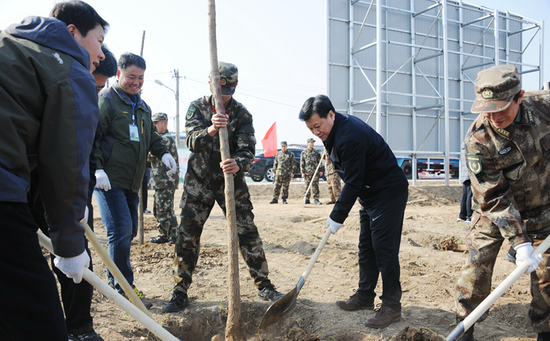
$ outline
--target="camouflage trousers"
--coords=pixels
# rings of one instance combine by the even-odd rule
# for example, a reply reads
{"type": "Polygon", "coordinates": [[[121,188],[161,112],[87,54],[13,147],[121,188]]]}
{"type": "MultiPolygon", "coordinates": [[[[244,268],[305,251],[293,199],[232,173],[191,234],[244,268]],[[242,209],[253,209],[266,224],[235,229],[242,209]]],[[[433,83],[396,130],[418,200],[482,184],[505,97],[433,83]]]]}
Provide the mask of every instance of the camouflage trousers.
{"type": "Polygon", "coordinates": [[[335,172],[327,175],[327,182],[328,190],[331,200],[329,201],[333,202],[336,202],[340,196],[342,190],[341,183],[341,179],[339,175],[335,172]]]}
{"type": "Polygon", "coordinates": [[[176,217],[174,213],[174,200],[175,188],[169,188],[165,189],[155,189],[154,200],[153,213],[159,224],[158,227],[159,235],[171,240],[175,240],[178,225],[176,217]]]}
{"type": "MultiPolygon", "coordinates": [[[[175,243],[175,271],[179,280],[174,289],[186,293],[192,282],[192,276],[197,264],[200,252],[200,239],[204,225],[209,216],[215,201],[204,202],[190,195],[184,190],[180,207],[182,207],[180,224],[178,228],[178,233],[175,243]]],[[[242,256],[249,269],[249,273],[254,280],[255,285],[260,289],[271,284],[268,278],[268,265],[259,233],[255,224],[248,190],[245,197],[239,197],[237,188],[235,192],[236,217],[239,248],[242,256]]],[[[214,193],[216,201],[225,213],[225,198],[222,186],[221,190],[214,193]]]]}
{"type": "Polygon", "coordinates": [[[274,199],[278,199],[281,191],[282,189],[282,199],[286,199],[288,198],[288,194],[290,181],[291,179],[290,174],[282,173],[284,174],[277,174],[275,178],[274,184],[273,197],[274,199]]]}
{"type": "Polygon", "coordinates": [[[304,191],[307,191],[310,182],[313,180],[312,186],[306,195],[306,199],[310,199],[311,194],[313,194],[313,199],[319,199],[320,192],[319,189],[319,173],[317,173],[314,179],[312,175],[305,174],[304,185],[304,191]]]}
{"type": "MultiPolygon", "coordinates": [[[[472,217],[472,225],[465,238],[469,251],[466,263],[462,268],[457,284],[454,310],[457,315],[464,318],[470,314],[491,292],[492,284],[492,274],[498,253],[504,240],[498,227],[487,219],[475,212],[472,217]]],[[[529,317],[533,328],[536,333],[550,332],[550,273],[549,250],[543,255],[543,259],[537,270],[531,273],[531,289],[532,299],[529,311],[529,317]]],[[[527,232],[533,241],[533,247],[536,248],[550,233],[550,226],[538,230],[527,232]]],[[[478,321],[482,321],[487,316],[486,312],[478,321]]]]}

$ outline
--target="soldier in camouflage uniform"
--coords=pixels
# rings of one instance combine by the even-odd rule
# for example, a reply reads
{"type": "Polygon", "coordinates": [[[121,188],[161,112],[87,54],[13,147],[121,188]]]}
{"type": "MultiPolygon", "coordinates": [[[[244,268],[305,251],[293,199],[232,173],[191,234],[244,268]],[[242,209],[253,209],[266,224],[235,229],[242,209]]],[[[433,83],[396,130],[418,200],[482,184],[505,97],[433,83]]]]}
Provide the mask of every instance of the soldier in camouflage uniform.
{"type": "MultiPolygon", "coordinates": [[[[470,128],[465,139],[467,164],[474,198],[470,229],[465,238],[469,251],[468,259],[462,268],[457,285],[455,308],[458,322],[469,314],[490,294],[492,274],[496,259],[504,239],[508,239],[516,251],[516,265],[526,262],[529,266],[527,273],[531,272],[531,288],[532,298],[529,315],[533,328],[538,334],[538,341],[550,340],[550,273],[548,253],[530,258],[534,246],[538,246],[550,233],[550,93],[546,91],[526,92],[522,90],[517,69],[512,65],[499,65],[480,71],[475,82],[476,99],[471,109],[472,113],[480,113],[470,128]]],[[[473,325],[460,340],[473,340],[473,325]]]]}
{"type": "Polygon", "coordinates": [[[158,222],[159,236],[150,238],[150,242],[160,244],[175,241],[176,232],[178,225],[176,217],[174,213],[174,195],[179,183],[179,158],[175,140],[170,134],[167,128],[168,118],[167,114],[163,113],[156,113],[153,117],[153,121],[161,137],[163,138],[167,148],[177,164],[177,172],[167,175],[167,167],[162,161],[149,153],[148,160],[151,164],[151,180],[155,191],[153,213],[158,222]]]}
{"type": "Polygon", "coordinates": [[[314,147],[315,140],[313,138],[309,138],[307,141],[308,148],[301,153],[300,164],[301,173],[304,180],[305,191],[308,191],[305,194],[306,199],[305,203],[310,205],[310,200],[311,192],[313,192],[314,204],[321,205],[321,203],[319,200],[319,177],[322,176],[322,172],[317,172],[314,177],[314,174],[321,159],[321,154],[314,147]],[[310,192],[307,190],[311,181],[313,181],[310,192]]]}
{"type": "Polygon", "coordinates": [[[294,153],[288,150],[287,142],[282,140],[281,145],[282,150],[278,152],[274,160],[273,171],[275,175],[273,199],[270,204],[278,204],[278,198],[282,188],[282,200],[283,204],[287,204],[288,193],[290,181],[294,176],[294,173],[296,169],[296,161],[294,153]]]}
{"type": "Polygon", "coordinates": [[[254,221],[253,208],[244,175],[250,168],[253,162],[256,142],[252,120],[252,116],[244,106],[232,98],[238,81],[238,70],[234,64],[219,62],[222,96],[225,113],[215,113],[213,96],[206,96],[192,102],[189,107],[186,117],[186,143],[191,153],[189,159],[180,206],[182,210],[175,245],[175,270],[179,280],[174,289],[172,297],[162,308],[162,312],[173,312],[182,310],[189,305],[187,291],[192,282],[192,276],[198,260],[200,249],[200,238],[204,225],[216,201],[225,213],[224,174],[234,174],[234,194],[236,210],[236,218],[240,250],[258,289],[258,299],[274,301],[285,295],[278,293],[268,278],[268,266],[259,234],[254,221]],[[231,159],[221,160],[220,144],[218,130],[223,127],[227,129],[231,159]]]}
{"type": "Polygon", "coordinates": [[[325,160],[325,168],[328,191],[330,195],[331,200],[325,204],[335,204],[340,196],[342,188],[341,185],[341,179],[337,172],[335,171],[333,163],[326,151],[322,158],[325,160]]]}

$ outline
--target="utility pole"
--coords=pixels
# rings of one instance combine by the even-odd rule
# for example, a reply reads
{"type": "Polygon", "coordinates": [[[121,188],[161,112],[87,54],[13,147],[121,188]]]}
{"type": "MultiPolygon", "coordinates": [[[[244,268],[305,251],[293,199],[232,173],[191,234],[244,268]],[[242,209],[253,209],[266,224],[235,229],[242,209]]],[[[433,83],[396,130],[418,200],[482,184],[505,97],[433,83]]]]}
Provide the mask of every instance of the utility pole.
{"type": "Polygon", "coordinates": [[[173,71],[176,79],[176,91],[175,96],[176,94],[176,103],[177,101],[176,108],[176,147],[179,148],[180,146],[180,124],[179,117],[180,119],[179,110],[179,80],[180,78],[179,73],[179,69],[173,71]]]}

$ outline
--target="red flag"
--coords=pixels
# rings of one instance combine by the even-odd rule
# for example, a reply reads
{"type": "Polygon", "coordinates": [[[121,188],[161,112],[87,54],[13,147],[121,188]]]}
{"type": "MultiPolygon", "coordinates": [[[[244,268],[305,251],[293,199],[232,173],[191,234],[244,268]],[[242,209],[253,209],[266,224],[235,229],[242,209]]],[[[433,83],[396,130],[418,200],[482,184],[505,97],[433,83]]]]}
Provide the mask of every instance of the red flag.
{"type": "Polygon", "coordinates": [[[265,135],[261,142],[263,147],[264,155],[266,157],[275,156],[277,153],[277,142],[276,121],[268,130],[265,135]]]}

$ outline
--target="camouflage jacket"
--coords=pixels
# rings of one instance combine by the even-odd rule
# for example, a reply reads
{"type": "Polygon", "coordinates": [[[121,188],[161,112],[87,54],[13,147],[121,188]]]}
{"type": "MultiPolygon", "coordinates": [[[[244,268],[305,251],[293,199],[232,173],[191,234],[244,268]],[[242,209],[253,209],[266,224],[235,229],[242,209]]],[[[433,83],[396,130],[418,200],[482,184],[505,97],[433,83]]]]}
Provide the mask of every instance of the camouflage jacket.
{"type": "Polygon", "coordinates": [[[296,170],[296,159],[294,153],[288,150],[286,152],[280,151],[277,154],[274,161],[273,170],[275,174],[280,175],[288,175],[293,174],[296,170]]]}
{"type": "Polygon", "coordinates": [[[164,141],[169,152],[175,160],[177,167],[177,171],[170,175],[166,174],[168,170],[166,166],[162,160],[149,153],[147,160],[151,163],[151,173],[150,175],[153,189],[157,189],[178,188],[179,178],[179,158],[176,145],[175,140],[170,134],[168,130],[166,130],[160,134],[164,141]]]}
{"type": "Polygon", "coordinates": [[[325,161],[325,169],[326,175],[330,175],[336,172],[332,161],[329,156],[328,153],[325,153],[323,157],[323,158],[325,161]]]}
{"type": "Polygon", "coordinates": [[[321,154],[315,149],[310,149],[308,148],[301,153],[300,165],[301,173],[308,175],[313,175],[321,159],[321,154]]]}
{"type": "Polygon", "coordinates": [[[530,241],[527,232],[531,234],[542,228],[550,226],[550,92],[546,91],[526,92],[519,110],[519,121],[506,130],[493,128],[485,116],[480,114],[470,128],[465,139],[468,168],[474,196],[473,207],[472,226],[480,219],[488,219],[500,229],[503,236],[509,239],[513,246],[530,241]]]}
{"type": "MultiPolygon", "coordinates": [[[[188,168],[184,184],[186,190],[196,197],[202,197],[204,189],[199,184],[207,183],[214,178],[223,178],[223,173],[220,167],[221,157],[219,135],[210,136],[207,132],[208,127],[212,125],[211,119],[214,114],[212,96],[206,96],[191,102],[186,117],[186,143],[191,153],[189,157],[188,168]],[[195,182],[194,186],[190,186],[190,182],[195,182]]],[[[226,110],[229,117],[227,124],[227,128],[230,151],[230,156],[236,161],[241,169],[235,176],[241,176],[250,169],[254,159],[256,139],[255,140],[252,116],[244,106],[233,98],[226,110]]]]}

